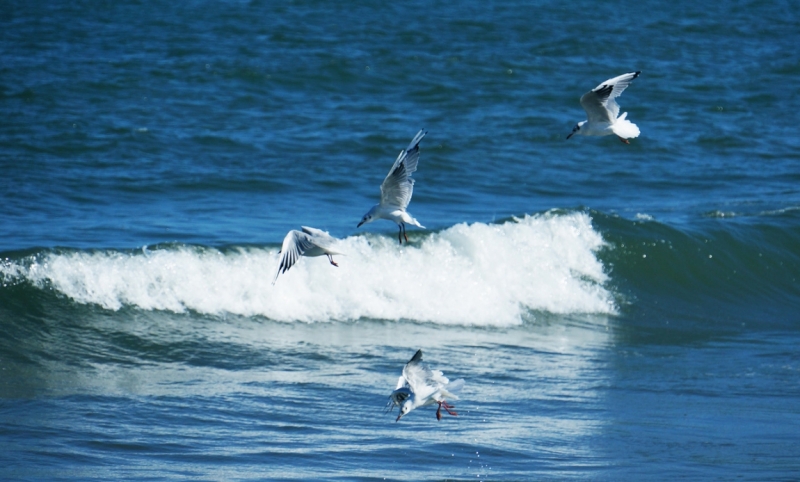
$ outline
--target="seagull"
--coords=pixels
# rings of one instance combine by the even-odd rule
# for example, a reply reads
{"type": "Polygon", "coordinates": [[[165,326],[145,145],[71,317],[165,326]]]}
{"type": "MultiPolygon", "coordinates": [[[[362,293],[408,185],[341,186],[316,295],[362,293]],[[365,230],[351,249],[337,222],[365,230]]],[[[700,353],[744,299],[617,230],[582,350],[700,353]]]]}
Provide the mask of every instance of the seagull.
{"type": "Polygon", "coordinates": [[[309,227],[303,226],[302,231],[292,230],[288,233],[284,239],[280,253],[282,253],[277,274],[272,284],[274,285],[279,275],[289,270],[296,262],[300,256],[312,257],[326,255],[332,265],[338,267],[338,264],[333,260],[332,255],[336,255],[343,254],[329,248],[338,240],[324,231],[309,227]]]}
{"type": "Polygon", "coordinates": [[[419,143],[427,133],[424,129],[418,132],[406,149],[401,151],[381,186],[381,198],[380,203],[373,206],[363,217],[357,227],[361,226],[379,219],[386,219],[395,222],[399,228],[398,238],[401,245],[403,236],[408,244],[405,225],[407,223],[425,229],[420,223],[405,211],[412,197],[414,182],[410,175],[416,171],[419,158],[419,143]]]}
{"type": "Polygon", "coordinates": [[[451,410],[454,406],[447,403],[444,398],[459,399],[454,393],[460,390],[464,385],[464,380],[460,379],[450,383],[440,370],[431,370],[422,360],[422,352],[420,348],[404,367],[396,388],[389,397],[390,398],[385,411],[392,411],[395,406],[400,407],[400,413],[395,421],[399,421],[404,415],[417,408],[434,404],[438,404],[436,415],[437,420],[441,420],[441,409],[444,408],[447,413],[453,416],[457,416],[456,412],[451,410]]]}
{"type": "Polygon", "coordinates": [[[641,71],[635,71],[607,80],[582,96],[580,102],[588,117],[588,121],[579,122],[573,129],[572,133],[567,136],[567,140],[574,135],[603,136],[614,134],[625,144],[631,144],[627,139],[637,137],[640,133],[638,127],[626,119],[627,111],[618,117],[619,113],[619,106],[615,101],[634,79],[640,75],[641,71]]]}

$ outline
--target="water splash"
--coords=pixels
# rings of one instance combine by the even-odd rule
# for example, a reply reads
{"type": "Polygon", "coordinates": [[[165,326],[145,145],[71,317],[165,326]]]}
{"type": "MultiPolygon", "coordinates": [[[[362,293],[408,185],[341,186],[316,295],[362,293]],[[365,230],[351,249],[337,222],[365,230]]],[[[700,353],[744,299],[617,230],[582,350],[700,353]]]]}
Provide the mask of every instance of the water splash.
{"type": "Polygon", "coordinates": [[[413,244],[400,246],[393,237],[356,236],[343,239],[336,249],[347,254],[339,259],[339,268],[332,267],[325,258],[303,258],[271,286],[278,261],[277,248],[238,248],[225,251],[204,247],[176,246],[131,252],[113,251],[45,253],[19,261],[7,261],[0,268],[4,280],[20,277],[41,288],[51,288],[79,303],[94,304],[113,311],[128,306],[144,310],[189,311],[214,315],[229,313],[246,316],[260,316],[284,322],[371,319],[393,320],[402,319],[443,324],[486,325],[510,325],[522,323],[532,312],[616,314],[612,295],[603,285],[608,278],[595,253],[605,243],[586,213],[529,215],[500,224],[459,224],[437,233],[425,234],[413,244]]]}

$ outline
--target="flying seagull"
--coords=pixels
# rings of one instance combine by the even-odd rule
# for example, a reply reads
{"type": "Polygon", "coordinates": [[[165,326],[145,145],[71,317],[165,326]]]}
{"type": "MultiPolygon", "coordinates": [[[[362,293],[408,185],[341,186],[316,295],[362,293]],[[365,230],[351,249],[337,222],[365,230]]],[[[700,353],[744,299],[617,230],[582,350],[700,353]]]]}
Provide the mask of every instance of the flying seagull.
{"type": "Polygon", "coordinates": [[[615,100],[630,84],[636,78],[640,75],[641,71],[635,71],[607,80],[582,96],[580,102],[586,112],[588,120],[579,122],[573,129],[572,133],[567,136],[567,140],[574,135],[599,136],[616,135],[624,144],[631,144],[627,139],[637,137],[640,133],[638,127],[626,119],[627,111],[618,117],[619,113],[619,106],[615,100]]]}
{"type": "Polygon", "coordinates": [[[380,203],[373,206],[363,217],[357,227],[361,226],[379,219],[385,219],[395,222],[399,228],[398,238],[401,245],[403,236],[408,241],[405,224],[410,224],[425,229],[421,224],[408,213],[406,209],[412,197],[414,182],[411,176],[417,169],[419,157],[419,143],[427,133],[424,129],[418,132],[406,149],[401,151],[381,186],[381,198],[380,203]]]}
{"type": "Polygon", "coordinates": [[[440,370],[431,370],[422,360],[422,352],[420,348],[404,367],[396,388],[389,397],[390,399],[387,405],[387,411],[392,411],[395,406],[400,407],[400,413],[395,421],[399,421],[404,415],[417,408],[434,404],[438,404],[436,415],[437,420],[441,420],[441,409],[444,408],[449,415],[457,416],[457,412],[450,410],[455,407],[447,403],[444,398],[459,399],[454,393],[460,390],[464,385],[464,380],[460,379],[450,383],[440,370]]]}
{"type": "Polygon", "coordinates": [[[282,254],[279,267],[273,285],[277,282],[278,275],[287,271],[296,263],[300,256],[312,257],[326,255],[331,264],[338,267],[338,264],[333,260],[332,255],[343,254],[329,248],[338,240],[325,232],[314,228],[303,226],[302,231],[292,230],[288,233],[284,239],[280,253],[282,254]]]}

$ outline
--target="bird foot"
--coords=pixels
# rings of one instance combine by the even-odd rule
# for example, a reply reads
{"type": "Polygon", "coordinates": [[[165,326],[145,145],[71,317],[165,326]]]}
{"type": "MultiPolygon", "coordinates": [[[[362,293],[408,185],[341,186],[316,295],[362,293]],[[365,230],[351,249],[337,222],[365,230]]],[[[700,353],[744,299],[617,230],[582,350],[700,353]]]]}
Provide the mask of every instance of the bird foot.
{"type": "Polygon", "coordinates": [[[630,145],[630,144],[629,140],[628,140],[624,138],[619,137],[620,141],[624,143],[625,144],[630,145]]]}
{"type": "Polygon", "coordinates": [[[340,266],[333,260],[333,258],[329,255],[327,255],[329,259],[330,263],[331,264],[336,267],[340,266]]]}
{"type": "Polygon", "coordinates": [[[452,408],[456,408],[452,405],[449,405],[444,401],[440,402],[436,402],[439,404],[439,408],[437,410],[437,419],[441,420],[441,415],[440,411],[443,407],[447,412],[447,413],[453,416],[458,416],[457,412],[450,410],[452,408]]]}

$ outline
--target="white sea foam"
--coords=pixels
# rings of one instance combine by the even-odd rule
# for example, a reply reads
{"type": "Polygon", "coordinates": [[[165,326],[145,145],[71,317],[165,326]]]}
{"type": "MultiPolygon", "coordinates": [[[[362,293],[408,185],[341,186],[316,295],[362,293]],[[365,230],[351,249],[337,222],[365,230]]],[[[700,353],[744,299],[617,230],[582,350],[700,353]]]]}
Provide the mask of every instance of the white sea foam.
{"type": "Polygon", "coordinates": [[[325,258],[303,258],[271,286],[278,263],[278,249],[246,248],[225,252],[207,248],[177,247],[135,252],[93,252],[49,253],[26,263],[6,263],[0,268],[5,278],[21,277],[41,287],[49,286],[79,303],[96,304],[113,311],[128,305],[146,310],[193,311],[205,314],[231,314],[266,317],[273,320],[306,322],[368,318],[390,320],[403,319],[447,324],[504,325],[521,323],[531,312],[572,313],[616,313],[613,297],[603,285],[608,278],[595,254],[604,242],[585,213],[547,214],[519,218],[502,224],[460,224],[440,232],[424,236],[417,244],[399,246],[394,237],[358,236],[343,239],[337,249],[347,254],[338,258],[339,268],[332,267],[325,258]]]}

